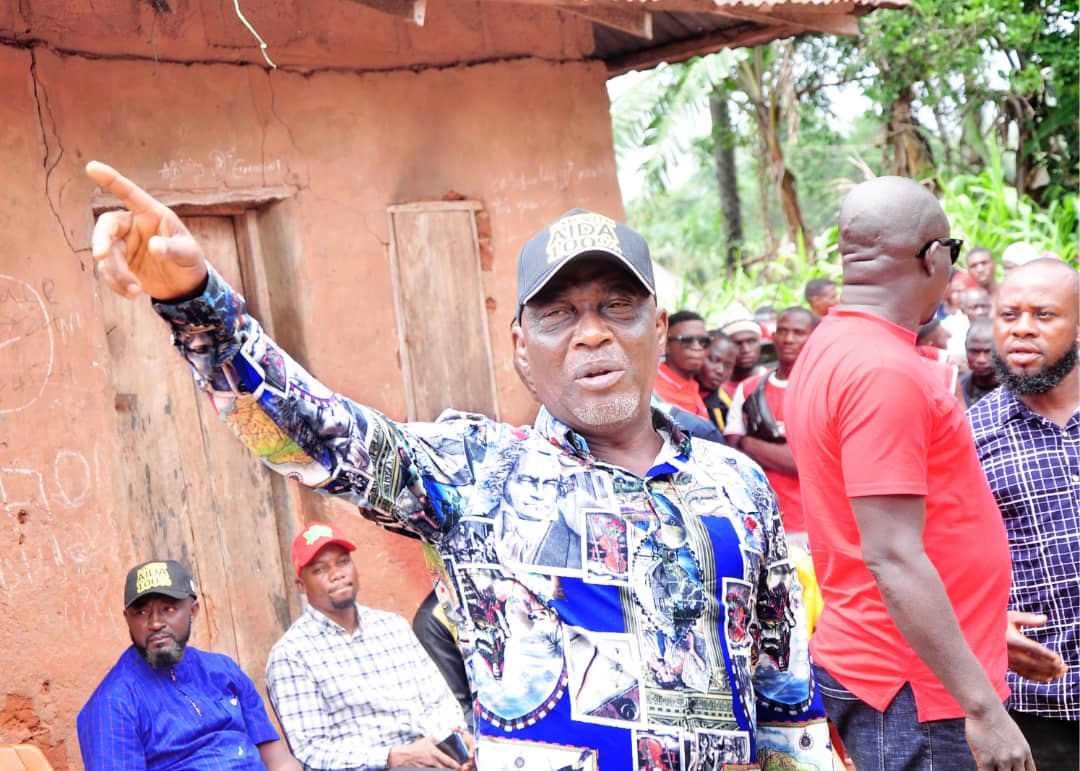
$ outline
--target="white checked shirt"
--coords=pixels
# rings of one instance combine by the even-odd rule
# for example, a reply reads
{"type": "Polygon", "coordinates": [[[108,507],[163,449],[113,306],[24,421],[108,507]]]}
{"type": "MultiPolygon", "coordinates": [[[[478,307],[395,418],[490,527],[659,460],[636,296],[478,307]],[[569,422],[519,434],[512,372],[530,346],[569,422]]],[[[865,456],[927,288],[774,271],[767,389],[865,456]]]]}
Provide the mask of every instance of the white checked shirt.
{"type": "Polygon", "coordinates": [[[308,769],[331,771],[386,769],[389,750],[429,735],[440,741],[462,722],[461,710],[438,670],[401,616],[357,605],[359,628],[352,634],[310,606],[271,649],[266,672],[266,687],[294,756],[308,769]]]}

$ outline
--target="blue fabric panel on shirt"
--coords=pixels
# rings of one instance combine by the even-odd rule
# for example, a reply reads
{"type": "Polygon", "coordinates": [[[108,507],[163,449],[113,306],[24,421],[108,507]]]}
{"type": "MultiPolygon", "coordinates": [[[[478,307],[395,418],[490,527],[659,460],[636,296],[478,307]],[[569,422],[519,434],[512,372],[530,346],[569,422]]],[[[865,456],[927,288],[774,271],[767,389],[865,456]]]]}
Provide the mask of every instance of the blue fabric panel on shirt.
{"type": "Polygon", "coordinates": [[[551,604],[564,622],[574,626],[580,626],[594,632],[609,633],[625,633],[625,629],[618,587],[585,582],[581,578],[563,577],[560,582],[565,594],[565,599],[554,599],[551,604]]]}

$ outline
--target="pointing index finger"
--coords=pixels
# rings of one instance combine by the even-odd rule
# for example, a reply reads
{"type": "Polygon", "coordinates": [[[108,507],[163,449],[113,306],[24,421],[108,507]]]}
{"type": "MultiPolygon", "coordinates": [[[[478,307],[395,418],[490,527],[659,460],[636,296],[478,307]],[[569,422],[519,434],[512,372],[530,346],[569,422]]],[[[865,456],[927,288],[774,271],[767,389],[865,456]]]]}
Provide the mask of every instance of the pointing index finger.
{"type": "Polygon", "coordinates": [[[86,166],[86,171],[89,177],[102,188],[117,197],[129,211],[136,212],[151,210],[162,205],[143,189],[108,165],[97,161],[91,161],[86,166]]]}

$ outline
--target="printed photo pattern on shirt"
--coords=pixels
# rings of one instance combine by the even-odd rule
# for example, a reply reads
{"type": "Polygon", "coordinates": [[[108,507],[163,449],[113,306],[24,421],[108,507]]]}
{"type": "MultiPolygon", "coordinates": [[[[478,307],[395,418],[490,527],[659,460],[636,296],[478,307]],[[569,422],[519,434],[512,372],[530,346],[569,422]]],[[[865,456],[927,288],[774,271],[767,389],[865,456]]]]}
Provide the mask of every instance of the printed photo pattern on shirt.
{"type": "Polygon", "coordinates": [[[759,466],[726,447],[687,438],[658,411],[653,421],[666,443],[644,479],[594,459],[584,440],[542,408],[534,426],[515,428],[474,415],[447,412],[435,423],[397,423],[326,389],[281,351],[244,312],[242,300],[213,272],[204,297],[156,309],[173,324],[175,340],[226,423],[271,468],[350,502],[375,523],[420,537],[441,555],[430,561],[439,595],[457,626],[475,694],[479,768],[653,769],[759,768],[764,757],[785,758],[786,767],[805,769],[832,768],[823,713],[811,677],[799,581],[790,563],[774,496],[759,466]],[[198,344],[185,332],[193,318],[201,321],[198,344]]]}

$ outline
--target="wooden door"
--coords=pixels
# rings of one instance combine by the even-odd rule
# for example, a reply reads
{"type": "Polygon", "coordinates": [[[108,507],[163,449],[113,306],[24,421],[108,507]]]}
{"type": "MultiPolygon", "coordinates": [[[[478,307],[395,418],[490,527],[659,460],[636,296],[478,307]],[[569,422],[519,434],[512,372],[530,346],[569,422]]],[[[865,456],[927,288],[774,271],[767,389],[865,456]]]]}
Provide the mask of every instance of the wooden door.
{"type": "MultiPolygon", "coordinates": [[[[263,692],[263,672],[268,651],[290,622],[271,473],[262,466],[218,419],[211,404],[195,386],[188,366],[171,345],[168,330],[144,297],[131,303],[104,291],[103,310],[116,403],[116,444],[112,454],[117,510],[111,514],[117,528],[129,532],[137,560],[170,557],[185,562],[196,576],[202,609],[192,637],[193,645],[233,656],[263,692]]],[[[228,282],[242,292],[245,285],[233,217],[184,217],[186,223],[228,282]]]]}
{"type": "Polygon", "coordinates": [[[390,207],[391,256],[401,356],[410,420],[434,420],[446,408],[477,412],[498,419],[498,407],[475,221],[476,203],[469,201],[423,202],[390,207]]]}

